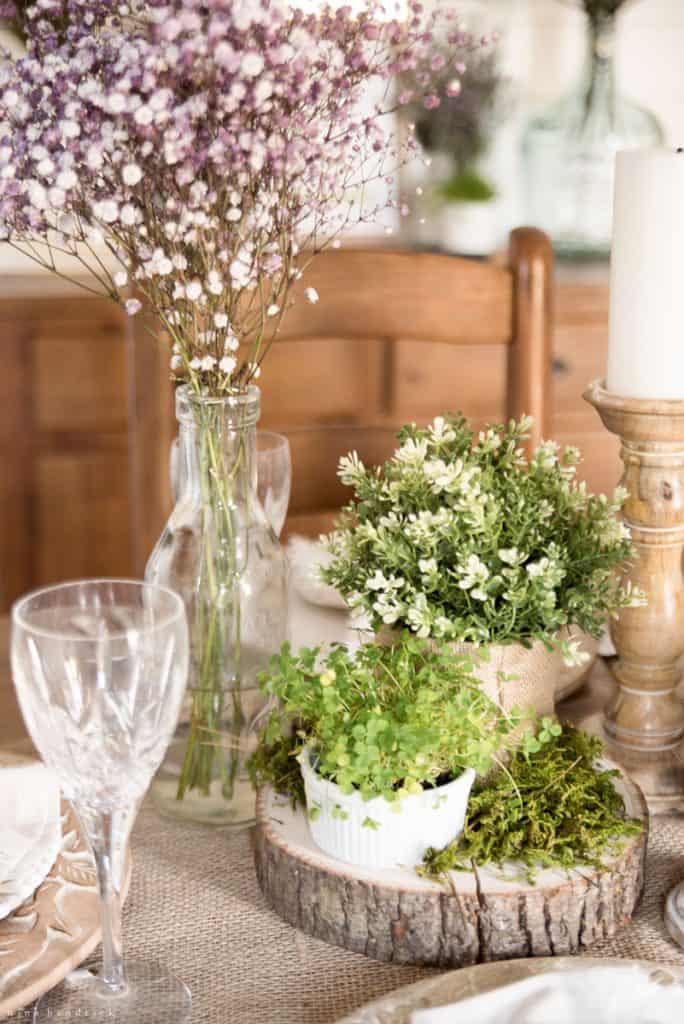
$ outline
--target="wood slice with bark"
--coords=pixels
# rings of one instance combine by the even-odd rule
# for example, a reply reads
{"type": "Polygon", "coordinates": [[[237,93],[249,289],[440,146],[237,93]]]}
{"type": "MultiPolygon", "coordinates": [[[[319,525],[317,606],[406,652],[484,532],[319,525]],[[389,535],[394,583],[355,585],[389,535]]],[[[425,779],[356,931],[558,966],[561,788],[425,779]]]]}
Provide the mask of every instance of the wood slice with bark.
{"type": "Polygon", "coordinates": [[[625,776],[615,783],[625,802],[627,814],[644,822],[644,833],[627,840],[599,869],[540,870],[533,885],[519,878],[504,879],[501,872],[489,869],[452,872],[444,884],[421,878],[412,869],[382,871],[352,866],[326,855],[312,841],[304,809],[293,810],[288,801],[267,787],[259,793],[254,841],[255,864],[260,886],[271,908],[288,923],[317,938],[385,962],[445,967],[531,956],[571,955],[611,936],[630,921],[642,892],[647,841],[648,811],[639,789],[625,776]]]}

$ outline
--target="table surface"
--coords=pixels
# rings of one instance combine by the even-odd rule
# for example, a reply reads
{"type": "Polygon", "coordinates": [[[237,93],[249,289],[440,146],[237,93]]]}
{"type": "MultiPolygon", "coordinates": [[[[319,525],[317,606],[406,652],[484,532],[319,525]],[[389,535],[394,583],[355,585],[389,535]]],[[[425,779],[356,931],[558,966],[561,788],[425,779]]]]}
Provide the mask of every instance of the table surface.
{"type": "MultiPolygon", "coordinates": [[[[436,972],[427,969],[380,963],[309,938],[281,921],[266,905],[255,881],[249,835],[190,827],[162,820],[148,804],[142,808],[133,833],[133,880],[124,918],[126,955],[161,961],[186,981],[194,994],[193,1024],[332,1024],[364,1003],[436,972]]],[[[667,938],[662,923],[663,900],[670,887],[684,876],[684,817],[669,815],[652,821],[645,893],[634,921],[614,938],[591,949],[591,956],[635,958],[684,965],[684,953],[667,938]]],[[[349,637],[342,613],[312,607],[294,596],[291,603],[292,639],[295,644],[314,643],[349,637]]],[[[27,741],[11,683],[8,658],[8,623],[0,619],[0,748],[26,749],[27,741]]],[[[562,715],[577,722],[605,703],[614,685],[607,664],[598,662],[586,687],[563,705],[562,715]]],[[[17,1015],[11,1024],[30,1019],[17,1015]]]]}

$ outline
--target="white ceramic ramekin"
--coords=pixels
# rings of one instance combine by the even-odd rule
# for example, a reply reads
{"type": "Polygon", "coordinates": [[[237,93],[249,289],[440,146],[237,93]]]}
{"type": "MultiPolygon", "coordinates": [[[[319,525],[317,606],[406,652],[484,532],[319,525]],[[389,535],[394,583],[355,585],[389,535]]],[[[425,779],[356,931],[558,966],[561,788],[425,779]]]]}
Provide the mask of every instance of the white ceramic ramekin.
{"type": "Polygon", "coordinates": [[[475,778],[475,772],[468,768],[456,779],[446,785],[407,796],[397,804],[391,804],[381,796],[365,802],[357,791],[346,796],[335,783],[321,778],[312,767],[309,750],[305,749],[299,757],[305,789],[310,831],[315,843],[326,853],[338,859],[359,866],[391,869],[419,865],[429,847],[443,847],[459,835],[463,828],[470,791],[475,778]]]}

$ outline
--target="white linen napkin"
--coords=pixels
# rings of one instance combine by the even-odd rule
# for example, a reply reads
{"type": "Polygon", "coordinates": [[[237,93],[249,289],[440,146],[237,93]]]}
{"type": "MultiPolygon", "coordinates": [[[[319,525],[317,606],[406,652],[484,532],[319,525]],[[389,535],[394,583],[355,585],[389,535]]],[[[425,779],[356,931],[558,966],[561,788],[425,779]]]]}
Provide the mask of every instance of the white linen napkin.
{"type": "Polygon", "coordinates": [[[29,762],[0,767],[0,919],[6,917],[34,892],[44,879],[54,863],[61,846],[60,790],[56,778],[43,764],[29,762]]]}
{"type": "Polygon", "coordinates": [[[295,535],[290,538],[287,549],[291,572],[292,583],[297,592],[303,599],[312,604],[347,611],[348,607],[342,596],[335,588],[324,583],[318,577],[316,571],[317,565],[328,565],[331,557],[321,544],[306,537],[295,535]]]}
{"type": "Polygon", "coordinates": [[[680,1024],[684,1019],[684,984],[676,982],[667,986],[651,979],[650,973],[636,965],[621,967],[596,967],[566,971],[551,971],[448,1006],[414,1011],[411,1017],[411,1024],[680,1024]]]}

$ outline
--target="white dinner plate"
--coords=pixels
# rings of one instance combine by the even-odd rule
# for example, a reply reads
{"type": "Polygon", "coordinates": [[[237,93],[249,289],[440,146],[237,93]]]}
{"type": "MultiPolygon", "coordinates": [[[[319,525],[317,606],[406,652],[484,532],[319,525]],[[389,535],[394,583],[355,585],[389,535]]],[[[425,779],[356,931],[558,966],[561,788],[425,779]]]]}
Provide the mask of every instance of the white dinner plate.
{"type": "Polygon", "coordinates": [[[667,985],[679,982],[684,984],[684,967],[646,961],[611,958],[571,957],[546,957],[514,960],[475,965],[436,976],[399,989],[339,1020],[336,1024],[410,1024],[412,1012],[419,1009],[444,1006],[488,992],[538,974],[586,969],[633,965],[648,971],[656,983],[667,985]]]}
{"type": "Polygon", "coordinates": [[[45,878],[54,863],[61,846],[60,795],[58,784],[54,776],[40,763],[27,761],[0,765],[0,920],[8,916],[32,895],[45,878]]]}

